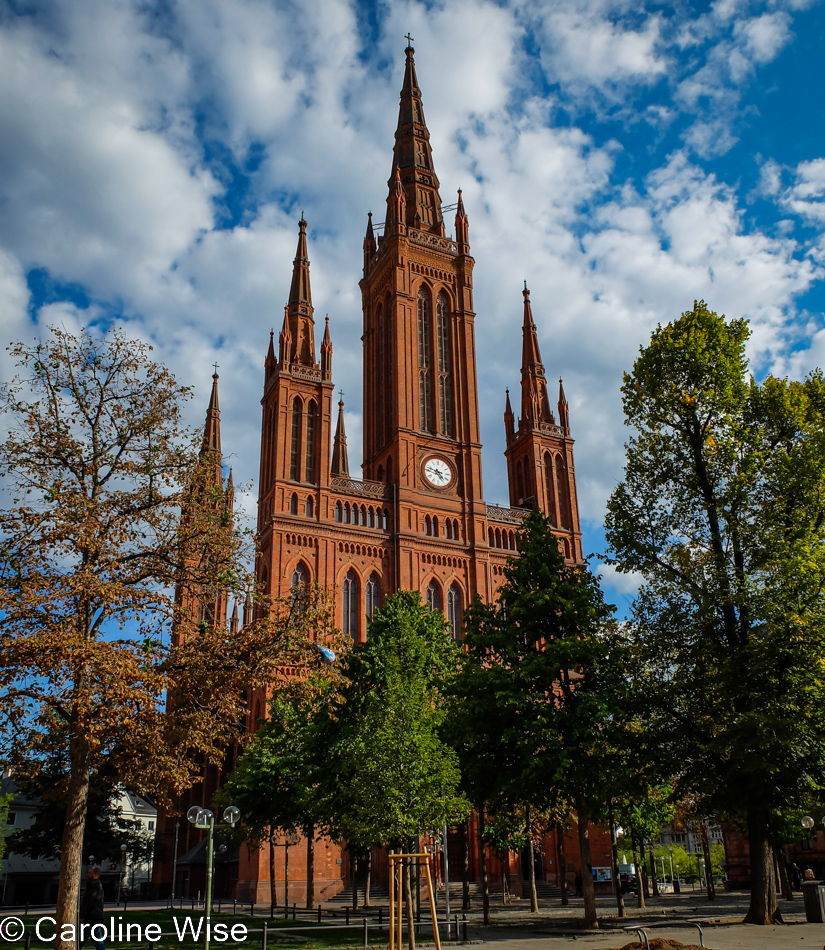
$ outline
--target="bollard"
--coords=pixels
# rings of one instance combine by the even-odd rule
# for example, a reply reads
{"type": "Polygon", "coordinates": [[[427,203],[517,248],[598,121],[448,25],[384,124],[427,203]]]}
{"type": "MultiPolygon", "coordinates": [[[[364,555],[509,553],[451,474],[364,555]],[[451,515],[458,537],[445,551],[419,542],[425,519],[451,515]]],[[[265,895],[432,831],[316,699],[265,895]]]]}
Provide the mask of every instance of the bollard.
{"type": "Polygon", "coordinates": [[[462,917],[462,943],[467,943],[467,918],[465,913],[462,917]]]}
{"type": "Polygon", "coordinates": [[[458,916],[457,912],[454,916],[454,938],[457,943],[459,939],[459,929],[458,916]]]}
{"type": "Polygon", "coordinates": [[[254,916],[254,902],[251,902],[250,905],[250,916],[254,916]]]}
{"type": "Polygon", "coordinates": [[[267,922],[265,919],[263,923],[262,936],[262,950],[267,950],[268,926],[267,922]]]}
{"type": "Polygon", "coordinates": [[[293,903],[292,918],[293,921],[297,920],[296,919],[296,907],[297,907],[296,903],[293,903]]]}
{"type": "Polygon", "coordinates": [[[350,911],[349,907],[347,907],[345,913],[345,922],[348,926],[349,923],[350,911]]]}
{"type": "Polygon", "coordinates": [[[383,910],[383,906],[379,906],[378,915],[378,921],[379,927],[381,927],[383,923],[382,914],[383,910]]]}
{"type": "Polygon", "coordinates": [[[321,921],[321,906],[319,903],[318,908],[318,922],[320,925],[321,921]]]}
{"type": "Polygon", "coordinates": [[[368,921],[367,917],[363,917],[363,945],[365,949],[369,947],[368,930],[368,921]]]}
{"type": "Polygon", "coordinates": [[[237,914],[236,913],[237,907],[237,902],[236,898],[234,899],[233,900],[233,915],[237,914]]]}
{"type": "Polygon", "coordinates": [[[26,934],[25,945],[25,950],[30,950],[31,945],[32,941],[32,936],[31,932],[26,934]]]}

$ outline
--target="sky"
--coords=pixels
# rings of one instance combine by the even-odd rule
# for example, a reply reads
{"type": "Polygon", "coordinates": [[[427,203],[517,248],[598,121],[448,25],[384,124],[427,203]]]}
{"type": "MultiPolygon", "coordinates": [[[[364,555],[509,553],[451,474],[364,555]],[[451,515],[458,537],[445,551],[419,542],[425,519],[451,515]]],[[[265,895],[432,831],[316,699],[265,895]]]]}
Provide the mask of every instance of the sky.
{"type": "MultiPolygon", "coordinates": [[[[254,519],[264,359],[271,329],[281,325],[302,211],[308,222],[313,300],[318,324],[329,313],[335,387],[344,390],[351,472],[360,470],[362,370],[359,279],[367,211],[383,219],[408,31],[411,35],[443,203],[463,189],[473,256],[485,499],[507,504],[503,418],[504,390],[519,388],[523,281],[528,283],[548,380],[562,376],[570,407],[585,552],[602,553],[605,502],[622,475],[625,429],[618,387],[652,330],[704,299],[714,311],[750,320],[752,371],[796,378],[825,363],[825,9],[822,0],[723,0],[708,4],[599,0],[0,0],[0,318],[4,343],[45,334],[49,325],[119,327],[146,342],[195,393],[187,414],[192,426],[203,423],[214,361],[219,364],[224,452],[238,482],[248,485],[238,502],[254,519]]],[[[602,567],[608,599],[626,611],[637,580],[602,567]]],[[[2,352],[0,378],[14,371],[2,352]]]]}

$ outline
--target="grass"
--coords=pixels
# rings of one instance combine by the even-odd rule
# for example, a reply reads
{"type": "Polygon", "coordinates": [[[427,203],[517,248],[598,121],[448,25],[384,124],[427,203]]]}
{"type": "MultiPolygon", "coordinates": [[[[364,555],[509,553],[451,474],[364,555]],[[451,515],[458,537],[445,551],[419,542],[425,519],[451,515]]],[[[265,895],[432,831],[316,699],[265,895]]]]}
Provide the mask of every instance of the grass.
{"type": "MultiPolygon", "coordinates": [[[[323,948],[345,946],[363,946],[363,926],[357,925],[327,929],[316,922],[284,920],[237,914],[213,912],[210,919],[211,931],[210,950],[261,950],[263,924],[267,923],[268,949],[293,944],[302,948],[323,948]],[[282,932],[294,927],[307,928],[295,933],[282,932]],[[239,926],[246,928],[246,938],[242,940],[239,926]]],[[[205,921],[201,910],[158,908],[149,910],[107,912],[104,916],[106,931],[104,942],[107,950],[116,950],[120,947],[149,948],[150,943],[165,950],[189,950],[203,945],[205,921]],[[150,925],[159,926],[162,934],[160,939],[149,940],[145,929],[150,925]],[[192,937],[200,925],[200,934],[197,940],[192,937]]],[[[25,950],[26,935],[31,934],[31,949],[53,947],[51,942],[38,937],[35,926],[43,918],[53,917],[52,913],[24,916],[25,932],[18,938],[14,932],[15,940],[6,940],[2,946],[11,950],[25,950]]],[[[54,924],[45,919],[39,928],[44,939],[55,932],[54,924]]],[[[373,921],[371,928],[371,944],[380,943],[379,931],[373,921]]],[[[93,950],[93,943],[87,939],[86,946],[93,950]]],[[[158,930],[152,930],[149,935],[155,937],[158,930]]]]}

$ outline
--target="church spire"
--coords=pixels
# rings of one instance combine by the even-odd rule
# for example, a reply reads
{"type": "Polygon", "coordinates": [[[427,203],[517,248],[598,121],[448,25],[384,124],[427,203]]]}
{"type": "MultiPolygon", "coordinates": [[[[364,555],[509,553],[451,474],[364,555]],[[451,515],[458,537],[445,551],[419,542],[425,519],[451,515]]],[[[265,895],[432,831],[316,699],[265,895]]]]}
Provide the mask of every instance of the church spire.
{"type": "Polygon", "coordinates": [[[308,366],[315,366],[313,306],[312,306],[306,233],[307,223],[302,216],[299,222],[299,232],[296,256],[293,262],[293,272],[287,308],[289,327],[292,338],[294,356],[292,362],[308,366]]]}
{"type": "Polygon", "coordinates": [[[321,372],[323,381],[330,381],[332,377],[332,357],[333,349],[330,336],[329,327],[329,315],[325,316],[325,327],[324,334],[321,346],[321,372]]]}
{"type": "Polygon", "coordinates": [[[269,345],[264,365],[265,373],[265,381],[268,381],[276,369],[277,367],[277,360],[275,356],[274,345],[274,330],[270,330],[270,334],[269,345]]]}
{"type": "Polygon", "coordinates": [[[392,169],[388,184],[391,196],[394,189],[397,169],[406,195],[406,218],[404,222],[409,226],[434,232],[444,236],[444,228],[440,207],[439,182],[434,169],[428,131],[423,112],[422,97],[415,70],[413,46],[408,45],[405,51],[406,55],[405,75],[400,97],[399,115],[394,148],[392,169]]]}
{"type": "Polygon", "coordinates": [[[464,206],[462,196],[462,190],[459,187],[455,221],[455,237],[459,255],[469,253],[468,218],[464,206]]]}
{"type": "Polygon", "coordinates": [[[341,393],[341,398],[338,403],[339,407],[339,411],[336,430],[334,440],[334,447],[332,459],[331,472],[332,476],[349,477],[346,436],[344,425],[344,402],[341,393]]]}
{"type": "Polygon", "coordinates": [[[541,359],[536,327],[533,319],[529,292],[525,281],[523,293],[524,303],[522,363],[522,395],[521,424],[534,426],[543,423],[556,424],[550,408],[544,369],[541,359]]]}
{"type": "Polygon", "coordinates": [[[565,431],[569,432],[569,407],[564,390],[562,379],[560,376],[559,383],[559,395],[558,404],[559,424],[565,431]]]}
{"type": "Polygon", "coordinates": [[[509,389],[506,389],[506,400],[504,416],[506,439],[508,446],[514,434],[514,416],[509,397],[509,389]]]}
{"type": "Polygon", "coordinates": [[[222,458],[219,402],[218,397],[218,382],[217,363],[214,372],[211,394],[207,410],[200,455],[202,459],[212,454],[215,471],[216,484],[222,485],[222,458]]]}

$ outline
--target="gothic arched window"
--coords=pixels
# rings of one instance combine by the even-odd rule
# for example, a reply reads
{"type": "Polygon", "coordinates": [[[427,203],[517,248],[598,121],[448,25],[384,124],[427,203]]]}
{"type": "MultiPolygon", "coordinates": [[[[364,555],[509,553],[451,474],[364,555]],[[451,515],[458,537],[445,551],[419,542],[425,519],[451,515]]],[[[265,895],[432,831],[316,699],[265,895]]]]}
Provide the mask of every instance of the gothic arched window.
{"type": "Polygon", "coordinates": [[[449,628],[454,639],[458,641],[461,637],[461,593],[458,585],[453,584],[448,591],[447,600],[447,619],[449,628]]]}
{"type": "Polygon", "coordinates": [[[339,523],[343,521],[343,509],[342,502],[338,501],[335,506],[334,520],[339,523]]]}
{"type": "Polygon", "coordinates": [[[371,621],[378,606],[380,588],[377,576],[372,574],[367,582],[365,589],[365,613],[367,622],[371,621]]]}
{"type": "Polygon", "coordinates": [[[429,432],[434,431],[434,424],[432,402],[432,390],[430,344],[430,302],[428,292],[422,287],[418,293],[417,309],[418,319],[419,394],[419,407],[420,427],[422,431],[429,432]]]}
{"type": "Polygon", "coordinates": [[[519,460],[516,467],[516,477],[517,499],[520,505],[525,496],[524,493],[524,484],[522,462],[519,460]]]}
{"type": "Polygon", "coordinates": [[[314,507],[313,499],[310,495],[306,500],[306,515],[309,517],[313,517],[314,507]]]}
{"type": "Polygon", "coordinates": [[[557,455],[556,460],[556,478],[561,528],[570,529],[569,497],[567,489],[567,481],[566,472],[561,457],[557,455]]]}
{"type": "Polygon", "coordinates": [[[298,510],[298,498],[297,493],[293,493],[291,497],[290,509],[290,513],[297,516],[298,510]]]}
{"type": "Polygon", "coordinates": [[[557,526],[556,502],[555,480],[552,457],[550,453],[546,452],[544,457],[545,479],[547,495],[547,514],[552,526],[557,526]]]}
{"type": "Polygon", "coordinates": [[[355,573],[349,570],[344,579],[343,586],[343,599],[342,603],[343,611],[343,631],[353,639],[356,639],[357,627],[357,583],[355,573]]]}
{"type": "Polygon", "coordinates": [[[449,309],[446,295],[442,292],[438,296],[436,306],[436,326],[438,382],[439,420],[439,430],[442,435],[452,438],[452,390],[449,309]]]}
{"type": "Polygon", "coordinates": [[[438,610],[440,607],[440,601],[438,585],[435,581],[431,581],[426,590],[426,602],[428,609],[432,612],[438,610]]]}
{"type": "MultiPolygon", "coordinates": [[[[379,303],[376,312],[376,338],[375,345],[376,349],[375,372],[373,378],[376,397],[376,405],[380,405],[386,391],[385,370],[385,346],[383,309],[379,303]]],[[[379,411],[376,418],[377,424],[376,438],[378,447],[385,445],[386,437],[384,427],[384,413],[379,411]]]]}
{"type": "Polygon", "coordinates": [[[317,409],[315,401],[310,401],[307,408],[306,437],[305,468],[305,480],[311,483],[315,482],[315,434],[317,409]]]}
{"type": "Polygon", "coordinates": [[[297,482],[300,478],[300,460],[299,456],[302,407],[301,398],[297,397],[293,400],[292,413],[291,436],[291,450],[290,479],[297,482]]]}
{"type": "Polygon", "coordinates": [[[292,602],[293,606],[297,606],[301,613],[306,609],[306,591],[309,581],[309,575],[304,565],[299,562],[294,568],[291,579],[292,602]]]}

